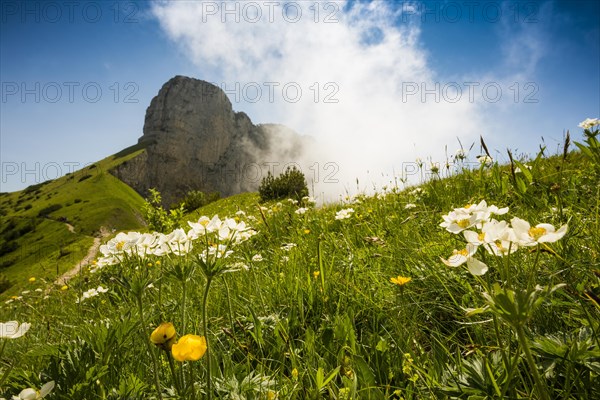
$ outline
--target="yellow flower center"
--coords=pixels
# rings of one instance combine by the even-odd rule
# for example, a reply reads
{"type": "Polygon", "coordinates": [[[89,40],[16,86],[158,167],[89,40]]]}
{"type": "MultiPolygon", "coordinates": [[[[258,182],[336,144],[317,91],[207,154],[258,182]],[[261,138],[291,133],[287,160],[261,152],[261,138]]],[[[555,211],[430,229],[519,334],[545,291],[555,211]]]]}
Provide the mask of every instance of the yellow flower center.
{"type": "Polygon", "coordinates": [[[531,227],[528,232],[531,237],[535,240],[537,241],[538,239],[547,233],[546,229],[539,227],[531,227]]]}
{"type": "Polygon", "coordinates": [[[485,238],[485,233],[482,232],[478,234],[478,240],[481,242],[483,242],[485,238]]]}
{"type": "Polygon", "coordinates": [[[116,249],[120,251],[121,250],[123,249],[125,242],[123,241],[116,243],[116,249]]]}
{"type": "Polygon", "coordinates": [[[470,223],[469,219],[462,219],[457,221],[457,225],[463,229],[468,227],[470,223]]]}
{"type": "Polygon", "coordinates": [[[467,209],[473,205],[469,203],[467,204],[463,207],[463,208],[467,209]]]}
{"type": "Polygon", "coordinates": [[[501,241],[496,241],[495,244],[497,248],[501,251],[505,250],[504,246],[503,246],[501,241]]]}
{"type": "Polygon", "coordinates": [[[463,250],[455,250],[453,251],[454,255],[462,255],[466,257],[468,257],[468,251],[465,249],[461,249],[463,250]]]}

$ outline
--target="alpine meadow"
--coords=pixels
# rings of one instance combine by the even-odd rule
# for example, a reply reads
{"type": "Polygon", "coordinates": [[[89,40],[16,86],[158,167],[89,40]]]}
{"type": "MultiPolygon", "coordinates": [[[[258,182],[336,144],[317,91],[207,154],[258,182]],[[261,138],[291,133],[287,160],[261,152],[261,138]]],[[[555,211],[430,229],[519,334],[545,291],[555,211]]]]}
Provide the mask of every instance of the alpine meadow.
{"type": "MultiPolygon", "coordinates": [[[[472,169],[466,149],[460,149],[444,163],[436,164],[419,185],[405,187],[401,178],[371,195],[358,195],[318,206],[310,196],[264,201],[254,192],[220,199],[189,213],[167,213],[156,204],[128,201],[138,207],[138,217],[158,208],[162,216],[145,228],[134,218],[128,223],[138,231],[105,231],[117,222],[97,217],[105,235],[97,255],[71,276],[59,281],[66,267],[56,271],[40,263],[30,263],[26,275],[5,273],[14,284],[2,294],[0,386],[6,399],[96,399],[454,399],[598,399],[600,392],[600,166],[599,119],[587,119],[580,124],[584,135],[573,141],[568,133],[560,151],[553,155],[543,145],[536,157],[517,159],[509,150],[510,164],[501,165],[486,154],[472,169]],[[174,222],[168,232],[153,231],[160,220],[174,222]]],[[[45,225],[61,223],[56,216],[66,214],[86,247],[99,233],[69,214],[70,207],[81,205],[91,219],[100,206],[91,197],[55,210],[29,210],[44,217],[18,237],[21,244],[58,240],[45,225]]],[[[15,206],[34,193],[42,199],[69,195],[52,183],[2,196],[3,236],[21,228],[15,206]]],[[[97,167],[80,185],[109,178],[97,167]]]]}

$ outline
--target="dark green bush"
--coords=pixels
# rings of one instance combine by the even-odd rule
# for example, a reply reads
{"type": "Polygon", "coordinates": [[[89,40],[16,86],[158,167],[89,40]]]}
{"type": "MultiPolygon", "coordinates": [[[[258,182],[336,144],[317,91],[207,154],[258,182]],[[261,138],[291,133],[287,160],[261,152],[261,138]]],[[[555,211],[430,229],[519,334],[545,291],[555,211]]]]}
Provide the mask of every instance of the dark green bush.
{"type": "Polygon", "coordinates": [[[261,185],[259,187],[259,194],[262,201],[290,198],[295,199],[300,201],[304,196],[308,196],[308,188],[304,174],[295,167],[288,167],[285,172],[277,177],[274,177],[269,171],[267,176],[261,181],[261,185]]]}
{"type": "Polygon", "coordinates": [[[49,214],[62,208],[62,205],[60,204],[54,204],[49,206],[48,206],[39,211],[38,214],[39,217],[44,217],[49,215],[49,214]]]}
{"type": "Polygon", "coordinates": [[[219,199],[221,195],[217,192],[207,193],[200,191],[193,190],[188,192],[182,201],[175,207],[170,208],[178,208],[179,206],[183,206],[187,212],[191,212],[197,209],[215,201],[219,199]]]}

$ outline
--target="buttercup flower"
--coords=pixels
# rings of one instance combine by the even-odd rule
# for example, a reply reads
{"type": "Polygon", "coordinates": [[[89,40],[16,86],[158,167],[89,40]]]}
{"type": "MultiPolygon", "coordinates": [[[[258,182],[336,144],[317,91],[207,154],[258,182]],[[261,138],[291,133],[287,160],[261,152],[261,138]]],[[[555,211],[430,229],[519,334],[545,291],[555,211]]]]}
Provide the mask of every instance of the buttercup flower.
{"type": "Polygon", "coordinates": [[[171,351],[174,358],[178,361],[195,361],[201,358],[205,353],[207,349],[206,337],[190,334],[189,334],[182,337],[172,346],[171,351]]]}
{"type": "Polygon", "coordinates": [[[18,338],[24,335],[29,329],[31,325],[30,323],[24,323],[20,324],[16,321],[9,321],[4,323],[0,323],[0,338],[9,339],[13,339],[18,338]]]}
{"type": "Polygon", "coordinates": [[[412,278],[408,277],[404,277],[399,275],[398,277],[394,277],[390,278],[391,283],[393,283],[399,286],[403,286],[404,285],[412,280],[412,278]]]}
{"type": "Polygon", "coordinates": [[[30,277],[28,281],[31,283],[34,283],[36,280],[36,278],[34,277],[30,277]]]}
{"type": "Polygon", "coordinates": [[[150,339],[152,343],[159,347],[166,350],[170,350],[175,342],[176,336],[176,331],[174,325],[170,322],[163,322],[154,330],[150,336],[150,339]]]}

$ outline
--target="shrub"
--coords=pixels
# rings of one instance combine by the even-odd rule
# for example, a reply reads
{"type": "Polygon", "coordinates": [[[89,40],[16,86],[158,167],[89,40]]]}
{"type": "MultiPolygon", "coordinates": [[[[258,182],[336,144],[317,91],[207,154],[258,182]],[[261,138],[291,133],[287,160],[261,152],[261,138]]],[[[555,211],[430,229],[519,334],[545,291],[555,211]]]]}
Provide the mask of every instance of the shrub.
{"type": "Polygon", "coordinates": [[[183,204],[178,208],[169,210],[169,213],[162,207],[162,198],[159,191],[155,189],[149,189],[150,195],[146,200],[143,207],[143,212],[144,218],[148,225],[149,229],[159,232],[166,233],[171,231],[177,227],[184,213],[183,204]]]}
{"type": "Polygon", "coordinates": [[[62,208],[62,205],[60,204],[53,204],[42,209],[38,212],[38,216],[41,217],[45,217],[49,215],[49,214],[62,208]]]}
{"type": "Polygon", "coordinates": [[[0,274],[0,293],[2,293],[9,289],[12,285],[12,282],[4,275],[0,274]]]}
{"type": "Polygon", "coordinates": [[[87,174],[83,176],[77,181],[80,182],[81,182],[93,176],[91,174],[87,174]]]}
{"type": "Polygon", "coordinates": [[[262,181],[259,190],[261,201],[273,200],[285,198],[291,198],[299,200],[308,195],[308,188],[304,174],[295,167],[288,167],[284,173],[277,177],[274,177],[269,171],[267,176],[262,181]]]}
{"type": "Polygon", "coordinates": [[[183,206],[187,212],[191,212],[197,209],[215,201],[220,198],[220,194],[217,192],[207,193],[200,191],[193,190],[188,192],[182,201],[176,206],[179,207],[183,206]]]}

